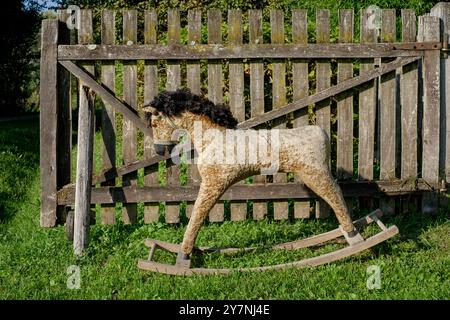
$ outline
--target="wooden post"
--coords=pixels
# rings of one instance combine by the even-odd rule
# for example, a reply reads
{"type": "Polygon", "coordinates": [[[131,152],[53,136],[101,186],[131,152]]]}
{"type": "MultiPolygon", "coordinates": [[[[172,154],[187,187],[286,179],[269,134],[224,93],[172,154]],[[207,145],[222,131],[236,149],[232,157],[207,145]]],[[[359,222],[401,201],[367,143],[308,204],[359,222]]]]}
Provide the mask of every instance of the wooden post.
{"type": "MultiPolygon", "coordinates": [[[[252,59],[250,62],[250,88],[251,118],[264,113],[264,65],[262,59],[252,59]]],[[[248,10],[249,22],[249,42],[254,45],[263,44],[262,15],[262,10],[248,10]]],[[[264,218],[267,213],[267,202],[263,201],[253,201],[253,219],[258,220],[264,218]]],[[[259,175],[253,177],[253,183],[266,183],[266,176],[259,175]]]]}
{"type": "MultiPolygon", "coordinates": [[[[244,67],[241,60],[232,60],[229,64],[229,82],[230,108],[233,114],[238,121],[241,122],[245,120],[244,80],[244,67]]],[[[230,45],[241,45],[243,40],[242,15],[241,10],[229,10],[228,15],[228,21],[229,31],[228,35],[230,45]]],[[[231,220],[236,221],[245,220],[247,211],[247,206],[245,201],[241,202],[233,202],[230,204],[231,220]]],[[[245,183],[242,181],[238,183],[245,183]]]]}
{"type": "MultiPolygon", "coordinates": [[[[308,63],[308,59],[296,59],[292,61],[293,91],[293,100],[295,101],[303,98],[309,95],[308,63]]],[[[307,16],[307,10],[299,9],[295,9],[292,13],[292,39],[293,43],[306,45],[308,43],[307,16]]],[[[305,201],[295,201],[294,206],[294,218],[310,218],[310,200],[305,201]]],[[[308,125],[309,123],[308,107],[298,112],[294,112],[294,116],[293,127],[295,128],[308,125]]],[[[296,182],[301,182],[298,176],[294,177],[296,182]]]]}
{"type": "MultiPolygon", "coordinates": [[[[84,84],[80,80],[79,87],[79,102],[77,154],[76,182],[75,201],[74,224],[74,237],[73,242],[75,255],[81,255],[83,251],[88,245],[90,220],[90,207],[93,165],[93,151],[95,122],[94,105],[95,97],[84,84]]],[[[78,31],[78,44],[88,44],[93,43],[92,10],[81,10],[80,15],[80,28],[78,31]]],[[[94,74],[94,65],[91,63],[84,63],[83,66],[89,73],[94,74]]]]}
{"type": "MultiPolygon", "coordinates": [[[[440,102],[441,100],[440,108],[441,116],[440,147],[441,151],[440,164],[441,172],[444,171],[446,183],[450,183],[450,56],[447,55],[440,60],[440,102]]],[[[447,44],[449,40],[450,30],[450,2],[440,2],[431,9],[431,16],[435,16],[440,18],[441,41],[444,41],[444,37],[447,37],[447,44]]],[[[440,197],[440,203],[441,207],[448,208],[448,198],[444,197],[440,197]]]]}
{"type": "Polygon", "coordinates": [[[93,163],[93,149],[94,127],[94,96],[87,87],[80,83],[80,93],[78,125],[77,158],[76,188],[75,195],[74,235],[74,255],[81,255],[83,251],[88,245],[89,236],[90,216],[92,175],[93,163]]]}
{"type": "Polygon", "coordinates": [[[57,68],[58,23],[57,19],[47,19],[42,21],[41,51],[40,74],[40,161],[41,187],[41,206],[40,225],[43,227],[52,227],[56,225],[57,215],[57,204],[56,200],[57,184],[57,104],[58,94],[57,77],[58,73],[57,68]]]}
{"type": "MultiPolygon", "coordinates": [[[[158,92],[158,78],[157,61],[146,60],[144,68],[144,103],[145,105],[151,102],[158,92]]],[[[150,10],[145,12],[144,36],[145,44],[157,44],[157,15],[155,10],[150,10]]],[[[147,223],[159,220],[159,202],[153,202],[151,203],[145,203],[144,210],[144,221],[147,223]]],[[[145,186],[159,186],[159,181],[158,164],[148,168],[157,171],[151,173],[145,172],[144,181],[145,186]]],[[[153,142],[149,136],[145,134],[144,139],[144,156],[147,160],[156,154],[154,150],[153,142]]]]}
{"type": "MultiPolygon", "coordinates": [[[[431,183],[435,183],[439,181],[439,161],[440,113],[440,52],[437,50],[430,50],[424,52],[423,63],[423,122],[422,153],[422,178],[431,183]]],[[[421,16],[419,19],[419,26],[418,39],[421,42],[434,41],[440,41],[440,18],[429,16],[421,16]]],[[[422,212],[427,213],[436,214],[438,207],[437,194],[433,193],[428,193],[423,196],[422,203],[422,212]]]]}

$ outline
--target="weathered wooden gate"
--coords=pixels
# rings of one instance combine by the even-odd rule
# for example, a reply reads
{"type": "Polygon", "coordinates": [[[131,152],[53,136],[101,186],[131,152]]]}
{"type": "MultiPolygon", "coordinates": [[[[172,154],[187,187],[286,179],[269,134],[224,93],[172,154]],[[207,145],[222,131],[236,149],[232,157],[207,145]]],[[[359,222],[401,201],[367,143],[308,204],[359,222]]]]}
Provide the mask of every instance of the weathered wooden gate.
{"type": "MultiPolygon", "coordinates": [[[[355,15],[352,9],[339,10],[338,41],[330,42],[330,11],[316,10],[315,43],[308,42],[308,24],[306,10],[292,9],[292,34],[286,35],[283,11],[270,11],[269,21],[265,21],[260,9],[243,13],[239,10],[229,10],[226,24],[222,19],[222,12],[213,9],[207,12],[207,43],[202,43],[202,11],[187,11],[187,25],[181,25],[180,11],[172,9],[167,12],[167,30],[158,30],[156,10],[139,14],[134,10],[119,12],[104,10],[101,15],[101,43],[94,43],[92,11],[83,9],[78,13],[77,44],[73,44],[73,32],[66,23],[73,18],[64,10],[58,11],[59,19],[44,20],[42,26],[41,89],[41,175],[42,179],[41,226],[51,227],[64,220],[64,209],[78,205],[75,214],[76,230],[89,224],[89,207],[101,203],[101,221],[105,224],[115,224],[117,211],[121,210],[124,223],[136,222],[141,211],[145,222],[157,221],[163,213],[166,223],[180,222],[180,207],[186,206],[185,213],[188,218],[199,186],[199,177],[194,166],[181,167],[184,182],[180,183],[180,167],[172,164],[169,159],[154,154],[150,130],[137,114],[139,107],[148,102],[163,88],[171,90],[186,86],[196,93],[204,93],[215,103],[227,101],[241,128],[300,126],[316,123],[327,131],[332,141],[332,166],[351,208],[358,198],[362,207],[380,206],[387,212],[404,210],[424,192],[421,204],[423,212],[436,212],[439,203],[438,191],[445,191],[450,178],[449,94],[449,61],[440,58],[446,44],[450,13],[449,3],[437,4],[431,14],[419,17],[417,29],[415,11],[401,10],[401,39],[397,39],[397,12],[393,9],[381,9],[381,27],[374,23],[375,10],[362,10],[359,14],[359,42],[354,37],[355,15]],[[93,174],[94,94],[105,103],[101,114],[102,170],[93,174]],[[72,181],[72,113],[75,101],[79,104],[77,185],[72,181]],[[116,20],[122,18],[122,44],[116,44],[116,20]],[[75,86],[71,85],[71,75],[78,79],[78,99],[73,99],[75,86]],[[163,43],[158,43],[158,31],[168,34],[163,43]],[[270,44],[266,37],[263,26],[270,28],[270,44]],[[202,78],[202,67],[207,69],[207,79],[202,78]],[[227,36],[221,35],[226,26],[227,36]]],[[[278,174],[272,177],[256,176],[251,182],[235,184],[210,213],[210,221],[224,221],[224,203],[229,209],[231,220],[258,219],[269,215],[276,219],[309,218],[313,211],[318,219],[329,216],[329,208],[292,175],[278,174]]],[[[441,205],[447,208],[448,203],[441,198],[441,205]]]]}

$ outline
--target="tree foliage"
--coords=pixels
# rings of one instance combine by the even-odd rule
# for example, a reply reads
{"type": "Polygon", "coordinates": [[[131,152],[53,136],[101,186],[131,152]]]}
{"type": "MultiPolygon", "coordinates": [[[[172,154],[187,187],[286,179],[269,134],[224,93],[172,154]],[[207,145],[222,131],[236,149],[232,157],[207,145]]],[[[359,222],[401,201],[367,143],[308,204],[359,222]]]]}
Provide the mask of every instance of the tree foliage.
{"type": "MultiPolygon", "coordinates": [[[[288,42],[291,34],[291,19],[292,9],[299,8],[308,10],[308,35],[310,43],[315,41],[315,17],[317,9],[330,9],[331,27],[330,39],[333,43],[338,37],[338,10],[354,8],[356,14],[362,9],[375,5],[381,8],[389,8],[398,9],[397,15],[400,22],[400,9],[414,9],[417,16],[426,14],[440,0],[363,0],[359,1],[353,0],[306,0],[302,1],[294,0],[186,0],[151,0],[147,1],[137,0],[58,0],[58,5],[65,8],[69,5],[76,5],[82,8],[93,9],[94,21],[100,21],[101,9],[114,9],[119,11],[123,9],[136,9],[141,16],[144,10],[155,9],[158,16],[159,41],[164,43],[164,36],[167,29],[167,8],[178,8],[181,13],[181,26],[187,26],[187,11],[193,9],[201,9],[203,13],[203,22],[207,20],[207,10],[214,8],[222,10],[224,22],[226,18],[226,11],[230,9],[240,9],[245,13],[250,9],[263,9],[263,30],[264,42],[270,42],[270,29],[269,18],[270,10],[277,9],[284,11],[286,39],[288,42]]],[[[359,19],[355,18],[355,39],[359,39],[359,19]]],[[[96,29],[94,33],[95,40],[99,40],[100,30],[96,29]]],[[[202,39],[206,37],[206,29],[202,29],[202,39]]],[[[222,33],[226,36],[226,27],[222,33]]],[[[244,33],[244,43],[246,39],[246,33],[244,33]]],[[[246,18],[244,13],[244,23],[246,18]]]]}
{"type": "Polygon", "coordinates": [[[36,7],[32,6],[25,8],[22,0],[11,0],[3,2],[0,12],[0,38],[2,49],[0,53],[0,115],[11,115],[29,107],[30,98],[38,86],[38,79],[39,53],[37,49],[37,40],[39,15],[36,7]]]}

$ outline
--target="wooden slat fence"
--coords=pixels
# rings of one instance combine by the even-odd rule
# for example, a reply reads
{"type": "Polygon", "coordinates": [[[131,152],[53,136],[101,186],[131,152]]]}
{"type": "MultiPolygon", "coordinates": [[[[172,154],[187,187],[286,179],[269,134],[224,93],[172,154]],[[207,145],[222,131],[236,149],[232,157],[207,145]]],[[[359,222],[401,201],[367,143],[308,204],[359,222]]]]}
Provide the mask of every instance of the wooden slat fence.
{"type": "MultiPolygon", "coordinates": [[[[413,10],[382,10],[380,30],[371,23],[375,11],[346,9],[338,10],[337,32],[329,10],[317,10],[315,17],[308,17],[306,10],[292,9],[289,20],[283,11],[272,10],[266,18],[260,10],[230,10],[227,14],[218,10],[181,12],[171,8],[167,14],[167,29],[159,30],[156,10],[145,11],[141,16],[136,10],[102,10],[99,29],[93,23],[91,10],[81,9],[81,26],[76,44],[71,45],[65,10],[59,11],[59,21],[45,19],[42,26],[41,99],[41,149],[42,195],[41,226],[54,227],[64,207],[74,207],[76,187],[70,177],[71,159],[71,90],[69,71],[81,79],[79,93],[81,121],[90,106],[86,99],[92,99],[81,86],[90,87],[104,103],[98,121],[101,133],[101,174],[93,176],[91,205],[101,203],[101,224],[113,224],[121,217],[124,223],[136,223],[141,216],[147,224],[162,219],[168,223],[180,223],[183,209],[189,219],[200,180],[196,166],[186,165],[187,177],[181,177],[182,170],[164,157],[155,155],[149,131],[136,115],[143,102],[148,103],[163,89],[173,90],[187,86],[195,93],[203,94],[216,103],[227,102],[242,128],[261,127],[268,124],[280,128],[317,124],[325,130],[335,144],[330,163],[343,190],[350,209],[359,202],[359,210],[379,206],[387,213],[406,211],[423,196],[421,208],[425,212],[436,212],[439,202],[437,192],[424,192],[430,189],[444,189],[449,169],[445,136],[439,132],[448,125],[448,103],[441,100],[446,82],[440,79],[441,73],[448,72],[449,63],[440,63],[440,50],[444,29],[440,24],[450,13],[448,3],[439,3],[437,17],[428,15],[417,18],[413,10]],[[116,28],[118,19],[123,22],[120,45],[116,28]],[[355,38],[355,22],[360,19],[360,39],[355,38]],[[308,30],[308,19],[315,19],[316,31],[308,30]],[[100,30],[100,43],[94,43],[94,30],[100,30]],[[115,97],[119,78],[123,97],[115,97]],[[94,60],[100,62],[99,75],[95,75],[94,60]],[[270,34],[264,35],[263,22],[270,26],[270,34]],[[119,113],[123,113],[122,121],[117,121],[119,113]],[[136,173],[144,167],[143,176],[136,173]],[[124,161],[118,163],[121,154],[124,161]]],[[[228,209],[231,220],[260,219],[267,216],[273,202],[273,219],[309,218],[313,211],[318,219],[329,216],[330,208],[305,187],[297,177],[280,173],[272,177],[256,176],[250,181],[237,183],[210,212],[209,221],[225,221],[228,209]],[[228,207],[223,201],[231,201],[228,207]]]]}

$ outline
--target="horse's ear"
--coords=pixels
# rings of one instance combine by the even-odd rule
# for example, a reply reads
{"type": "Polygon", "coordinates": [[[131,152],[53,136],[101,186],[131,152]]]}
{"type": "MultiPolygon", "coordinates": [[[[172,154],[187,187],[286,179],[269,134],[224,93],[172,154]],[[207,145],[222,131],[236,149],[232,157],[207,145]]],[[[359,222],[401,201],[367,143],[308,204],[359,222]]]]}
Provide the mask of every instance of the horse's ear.
{"type": "Polygon", "coordinates": [[[158,114],[158,111],[153,107],[149,105],[147,105],[143,107],[142,110],[145,113],[150,113],[155,116],[159,115],[158,114]]]}

